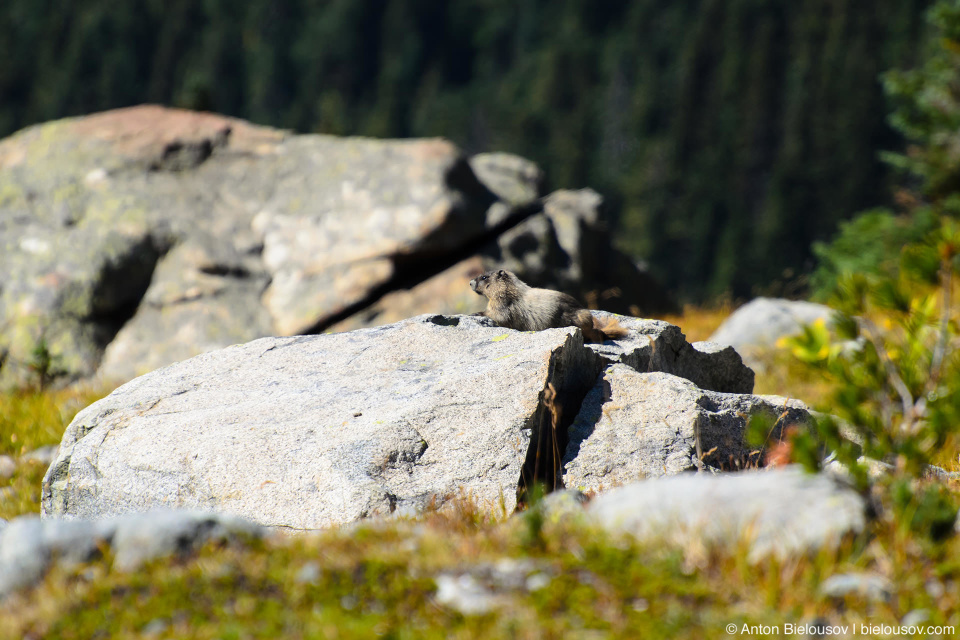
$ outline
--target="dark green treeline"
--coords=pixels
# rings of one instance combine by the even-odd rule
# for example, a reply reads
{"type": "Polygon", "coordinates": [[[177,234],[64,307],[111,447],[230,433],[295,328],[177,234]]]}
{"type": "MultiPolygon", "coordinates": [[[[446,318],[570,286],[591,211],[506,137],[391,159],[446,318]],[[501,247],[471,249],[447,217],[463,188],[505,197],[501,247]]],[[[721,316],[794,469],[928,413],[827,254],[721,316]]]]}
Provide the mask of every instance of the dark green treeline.
{"type": "Polygon", "coordinates": [[[607,197],[622,246],[648,262],[658,276],[686,297],[702,298],[728,292],[741,297],[810,268],[810,243],[830,236],[841,219],[888,200],[885,171],[876,152],[901,146],[884,122],[887,109],[877,76],[887,69],[916,62],[926,0],[429,0],[4,0],[0,9],[0,135],[45,120],[145,102],[211,110],[297,131],[382,136],[447,136],[469,151],[508,150],[536,160],[547,172],[553,187],[593,186],[607,197]]]}

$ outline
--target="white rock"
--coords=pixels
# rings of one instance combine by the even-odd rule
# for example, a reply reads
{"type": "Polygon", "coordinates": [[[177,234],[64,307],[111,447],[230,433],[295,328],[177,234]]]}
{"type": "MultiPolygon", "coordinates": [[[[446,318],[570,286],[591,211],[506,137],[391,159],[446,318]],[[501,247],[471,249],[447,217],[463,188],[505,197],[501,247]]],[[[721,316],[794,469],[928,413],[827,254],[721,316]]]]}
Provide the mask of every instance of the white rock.
{"type": "Polygon", "coordinates": [[[811,324],[818,320],[830,321],[834,311],[829,307],[811,302],[759,297],[739,308],[725,320],[709,339],[709,341],[732,346],[742,354],[746,351],[757,348],[773,347],[781,337],[801,334],[803,324],[811,324]]]}
{"type": "Polygon", "coordinates": [[[845,534],[861,532],[866,525],[865,504],[860,495],[826,475],[807,474],[796,466],[784,469],[713,475],[693,473],[644,481],[619,488],[596,498],[587,506],[588,515],[596,524],[611,532],[629,534],[641,540],[666,541],[683,546],[730,548],[742,542],[749,544],[749,560],[756,562],[771,555],[781,557],[814,551],[825,545],[836,545],[845,534]]]}

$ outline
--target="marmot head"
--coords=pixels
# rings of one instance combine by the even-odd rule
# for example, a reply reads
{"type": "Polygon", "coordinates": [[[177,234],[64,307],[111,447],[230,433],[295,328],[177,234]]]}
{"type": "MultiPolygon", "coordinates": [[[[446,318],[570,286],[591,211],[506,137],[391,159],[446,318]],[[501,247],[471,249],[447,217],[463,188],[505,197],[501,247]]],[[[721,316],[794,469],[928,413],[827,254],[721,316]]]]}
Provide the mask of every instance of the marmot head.
{"type": "Polygon", "coordinates": [[[470,285],[473,291],[480,295],[485,295],[489,297],[488,293],[491,287],[496,289],[498,283],[509,282],[515,279],[514,273],[501,269],[494,271],[488,271],[470,281],[470,285]]]}

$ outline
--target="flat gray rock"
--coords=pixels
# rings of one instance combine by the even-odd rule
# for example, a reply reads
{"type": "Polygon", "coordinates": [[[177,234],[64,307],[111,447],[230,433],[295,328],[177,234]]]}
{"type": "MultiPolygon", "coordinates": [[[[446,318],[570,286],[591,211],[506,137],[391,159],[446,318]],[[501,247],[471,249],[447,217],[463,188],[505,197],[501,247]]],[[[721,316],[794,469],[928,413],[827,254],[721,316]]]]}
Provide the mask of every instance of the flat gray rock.
{"type": "Polygon", "coordinates": [[[531,592],[546,588],[550,585],[553,575],[552,568],[547,565],[542,566],[529,559],[516,560],[504,557],[495,563],[470,566],[459,572],[444,572],[437,575],[434,579],[437,586],[436,601],[465,615],[481,615],[495,609],[506,608],[524,592],[531,592]]]}
{"type": "Polygon", "coordinates": [[[889,601],[896,590],[890,580],[883,576],[875,573],[857,572],[852,572],[832,575],[821,583],[819,590],[825,596],[841,599],[853,595],[860,596],[875,602],[889,601]]]}
{"type": "Polygon", "coordinates": [[[113,566],[120,570],[133,570],[148,560],[177,553],[188,552],[208,541],[260,537],[263,533],[262,528],[242,519],[210,513],[162,510],[95,521],[83,520],[40,519],[34,516],[21,516],[0,529],[0,599],[16,590],[28,587],[40,580],[55,562],[68,566],[89,561],[99,556],[104,546],[110,547],[114,555],[113,566]]]}
{"type": "Polygon", "coordinates": [[[16,459],[8,455],[0,455],[0,480],[5,480],[11,478],[17,470],[17,463],[16,459]]]}
{"type": "Polygon", "coordinates": [[[667,373],[641,373],[623,364],[610,365],[585,398],[579,414],[570,427],[567,447],[563,460],[563,482],[566,487],[587,491],[597,491],[651,477],[674,474],[703,467],[735,471],[758,463],[743,436],[749,417],[762,415],[772,423],[769,439],[776,441],[785,427],[792,424],[810,424],[810,413],[801,402],[778,397],[720,393],[700,389],[690,381],[667,373]]]}
{"type": "Polygon", "coordinates": [[[728,548],[745,541],[750,546],[749,559],[755,562],[771,555],[779,557],[813,552],[822,547],[836,545],[845,535],[862,532],[866,524],[865,503],[859,494],[829,476],[808,474],[798,467],[715,475],[700,473],[648,480],[618,488],[594,499],[586,508],[590,520],[610,532],[628,534],[642,540],[661,540],[702,549],[717,546],[728,548]]]}
{"type": "MultiPolygon", "coordinates": [[[[588,308],[599,308],[635,316],[676,311],[676,303],[643,267],[615,248],[612,236],[605,223],[602,197],[591,189],[568,190],[560,189],[541,198],[542,208],[500,235],[494,246],[483,250],[486,269],[504,268],[513,271],[532,286],[564,291],[572,295],[588,308]]],[[[488,223],[493,224],[505,217],[508,211],[498,203],[488,210],[488,223]]]]}

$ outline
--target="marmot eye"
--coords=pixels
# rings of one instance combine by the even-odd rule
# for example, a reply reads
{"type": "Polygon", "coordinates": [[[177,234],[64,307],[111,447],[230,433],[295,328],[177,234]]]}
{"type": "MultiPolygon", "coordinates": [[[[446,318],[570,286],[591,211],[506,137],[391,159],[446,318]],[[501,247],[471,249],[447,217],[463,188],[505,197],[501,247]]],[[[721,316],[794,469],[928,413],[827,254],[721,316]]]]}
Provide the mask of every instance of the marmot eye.
{"type": "Polygon", "coordinates": [[[483,275],[480,278],[480,280],[487,280],[489,276],[483,275]]]}

